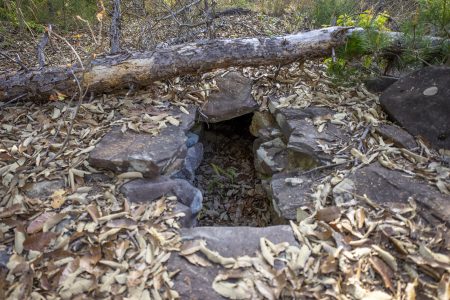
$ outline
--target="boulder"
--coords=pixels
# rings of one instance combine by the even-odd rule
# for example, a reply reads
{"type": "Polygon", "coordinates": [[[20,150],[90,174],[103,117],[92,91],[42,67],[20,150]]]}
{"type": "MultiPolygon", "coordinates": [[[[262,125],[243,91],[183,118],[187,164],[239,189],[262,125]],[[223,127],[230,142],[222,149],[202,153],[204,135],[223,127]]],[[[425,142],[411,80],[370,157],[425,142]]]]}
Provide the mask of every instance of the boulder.
{"type": "Polygon", "coordinates": [[[388,113],[389,117],[414,136],[420,136],[430,143],[434,147],[438,149],[450,149],[450,89],[449,85],[450,79],[450,67],[446,66],[434,66],[424,68],[402,78],[392,85],[381,94],[380,98],[380,102],[384,110],[388,113]]]}
{"type": "Polygon", "coordinates": [[[234,71],[228,73],[222,77],[217,77],[216,81],[219,91],[215,91],[210,94],[207,102],[202,111],[203,121],[214,123],[232,119],[252,112],[256,110],[258,106],[251,93],[252,87],[252,81],[239,73],[234,71]]]}
{"type": "MultiPolygon", "coordinates": [[[[290,227],[285,225],[283,226],[274,226],[261,228],[249,227],[201,227],[186,229],[181,229],[180,233],[183,241],[202,239],[206,241],[207,247],[225,257],[237,257],[246,255],[253,256],[260,250],[260,238],[264,237],[274,243],[288,242],[291,245],[299,247],[290,227]]],[[[174,279],[174,288],[180,295],[180,299],[206,299],[210,300],[225,299],[213,290],[212,284],[216,276],[225,269],[219,265],[214,264],[208,267],[201,267],[190,263],[182,256],[174,252],[168,262],[168,271],[180,270],[174,279]]],[[[282,261],[274,261],[278,264],[282,264],[282,261]]]]}
{"type": "Polygon", "coordinates": [[[379,205],[384,205],[393,209],[399,209],[410,206],[408,199],[411,198],[418,204],[418,212],[429,221],[438,223],[443,221],[450,225],[450,196],[443,194],[436,188],[432,186],[422,179],[412,177],[400,171],[392,170],[385,168],[378,163],[374,163],[357,170],[333,189],[334,200],[338,199],[348,201],[355,197],[352,195],[367,195],[368,198],[379,205]]]}
{"type": "Polygon", "coordinates": [[[380,124],[375,130],[388,142],[392,142],[396,147],[408,149],[413,149],[418,146],[413,136],[408,133],[408,132],[397,126],[388,124],[380,124]]]}
{"type": "Polygon", "coordinates": [[[141,179],[133,180],[125,184],[121,187],[121,191],[128,200],[132,202],[143,202],[156,200],[163,196],[170,195],[176,196],[178,201],[190,208],[193,215],[197,214],[201,210],[203,197],[200,191],[185,180],[179,179],[171,179],[165,176],[161,176],[154,179],[141,179]]]}

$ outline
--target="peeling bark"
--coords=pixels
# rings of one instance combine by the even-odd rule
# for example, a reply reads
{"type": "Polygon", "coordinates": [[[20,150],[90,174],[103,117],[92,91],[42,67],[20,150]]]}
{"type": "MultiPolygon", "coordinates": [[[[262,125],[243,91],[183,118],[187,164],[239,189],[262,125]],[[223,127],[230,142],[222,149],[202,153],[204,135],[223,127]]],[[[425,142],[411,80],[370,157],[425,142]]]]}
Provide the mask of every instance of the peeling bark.
{"type": "Polygon", "coordinates": [[[155,81],[191,73],[203,73],[219,68],[256,66],[284,64],[299,60],[323,57],[331,54],[331,48],[343,45],[349,28],[341,27],[332,27],[303,33],[270,38],[254,38],[222,39],[202,41],[173,46],[149,52],[112,55],[98,58],[91,63],[84,72],[80,67],[52,67],[0,76],[0,101],[6,101],[20,96],[47,99],[57,91],[68,95],[78,90],[73,75],[83,78],[84,85],[89,87],[89,92],[100,93],[126,88],[130,85],[146,86],[155,81]]]}

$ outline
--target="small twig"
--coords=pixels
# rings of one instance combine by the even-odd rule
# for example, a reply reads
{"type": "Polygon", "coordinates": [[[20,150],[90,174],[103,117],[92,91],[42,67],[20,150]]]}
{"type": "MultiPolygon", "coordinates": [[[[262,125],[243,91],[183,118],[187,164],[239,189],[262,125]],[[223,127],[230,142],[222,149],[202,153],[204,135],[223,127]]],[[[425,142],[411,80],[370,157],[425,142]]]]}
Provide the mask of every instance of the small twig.
{"type": "Polygon", "coordinates": [[[52,34],[65,42],[70,48],[75,55],[78,61],[79,62],[82,69],[83,71],[84,69],[84,67],[81,59],[79,55],[76,51],[74,47],[63,37],[54,32],[52,32],[52,34]]]}
{"type": "Polygon", "coordinates": [[[45,161],[43,165],[45,166],[47,165],[55,159],[62,153],[70,138],[71,134],[75,121],[75,119],[81,106],[82,102],[88,91],[87,87],[83,93],[82,85],[78,79],[72,69],[71,72],[77,84],[79,91],[79,100],[75,109],[74,116],[72,117],[66,137],[62,145],[56,154],[52,157],[45,161]]]}
{"type": "Polygon", "coordinates": [[[38,45],[37,48],[38,61],[39,65],[39,69],[42,69],[45,65],[45,56],[44,51],[47,44],[49,40],[52,30],[52,26],[53,25],[49,24],[44,33],[41,40],[38,45]]]}
{"type": "Polygon", "coordinates": [[[28,68],[24,65],[20,59],[20,58],[17,53],[17,59],[14,59],[9,56],[6,54],[2,52],[0,52],[0,56],[1,55],[7,59],[12,61],[13,62],[17,64],[23,69],[26,71],[28,71],[28,68]]]}
{"type": "Polygon", "coordinates": [[[1,104],[0,107],[0,109],[4,109],[2,108],[22,98],[28,94],[23,94],[21,95],[20,95],[6,102],[1,104]]]}
{"type": "Polygon", "coordinates": [[[202,0],[197,0],[185,6],[174,12],[170,10],[171,9],[166,6],[165,5],[166,10],[167,10],[171,13],[161,18],[159,18],[155,21],[160,21],[168,19],[172,17],[174,17],[179,14],[183,12],[193,6],[198,4],[202,0]]]}
{"type": "Polygon", "coordinates": [[[358,150],[361,151],[364,147],[363,142],[367,136],[372,127],[372,126],[370,123],[366,128],[363,133],[359,139],[359,143],[358,150]]]}
{"type": "Polygon", "coordinates": [[[301,173],[300,175],[306,175],[312,173],[316,171],[318,171],[322,170],[336,167],[341,165],[345,165],[350,163],[354,161],[355,160],[349,160],[344,162],[332,164],[320,166],[307,171],[301,173]]]}
{"type": "Polygon", "coordinates": [[[78,15],[77,14],[76,18],[81,21],[85,23],[87,26],[90,32],[95,44],[98,45],[98,42],[92,29],[90,25],[89,21],[82,18],[78,15]]]}

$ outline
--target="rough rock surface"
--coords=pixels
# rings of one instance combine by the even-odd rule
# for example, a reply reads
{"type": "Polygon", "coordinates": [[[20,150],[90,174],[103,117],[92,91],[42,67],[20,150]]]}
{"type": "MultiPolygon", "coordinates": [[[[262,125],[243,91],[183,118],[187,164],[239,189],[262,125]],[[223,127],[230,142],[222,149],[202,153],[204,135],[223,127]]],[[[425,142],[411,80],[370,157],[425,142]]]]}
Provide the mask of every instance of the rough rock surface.
{"type": "Polygon", "coordinates": [[[141,172],[145,178],[153,178],[163,173],[178,159],[184,159],[187,150],[186,143],[188,138],[185,133],[194,125],[195,119],[195,108],[190,108],[190,114],[184,114],[177,108],[170,111],[170,114],[177,117],[181,122],[179,126],[169,125],[158,134],[154,136],[149,134],[141,133],[137,133],[129,131],[122,133],[119,128],[115,128],[105,135],[90,154],[89,158],[89,162],[93,167],[106,169],[119,173],[133,171],[141,172]]]}
{"type": "Polygon", "coordinates": [[[185,145],[186,137],[182,130],[173,130],[170,134],[164,133],[154,136],[147,134],[140,134],[132,132],[123,133],[117,128],[106,134],[91,153],[89,159],[89,163],[96,168],[101,168],[110,170],[118,173],[134,171],[141,172],[144,177],[151,178],[155,177],[162,173],[173,162],[178,158],[183,159],[187,150],[185,145]]]}
{"type": "MultiPolygon", "coordinates": [[[[262,228],[248,227],[200,227],[189,229],[181,229],[181,235],[183,240],[204,239],[207,243],[207,247],[212,250],[218,252],[225,257],[235,257],[247,255],[251,256],[255,255],[255,252],[260,250],[260,238],[264,237],[274,243],[287,242],[292,245],[299,246],[294,237],[290,226],[274,226],[262,228]]],[[[180,299],[206,299],[210,300],[221,299],[225,299],[214,291],[212,287],[212,282],[222,269],[220,265],[215,265],[205,268],[191,264],[186,259],[179,255],[174,253],[171,257],[168,263],[168,267],[169,271],[180,270],[175,279],[175,289],[180,295],[180,299]]]]}
{"type": "Polygon", "coordinates": [[[175,178],[184,179],[192,183],[194,180],[195,172],[200,165],[202,161],[204,152],[202,143],[197,143],[188,149],[181,170],[172,175],[171,178],[175,178]]]}
{"type": "MultiPolygon", "coordinates": [[[[330,161],[333,158],[323,150],[322,144],[333,145],[348,139],[344,131],[337,126],[328,122],[321,132],[314,123],[315,119],[320,118],[324,119],[332,116],[335,112],[327,108],[321,107],[310,107],[302,109],[288,108],[276,109],[276,102],[271,101],[270,107],[275,116],[277,122],[280,127],[283,134],[288,140],[287,147],[295,151],[309,156],[316,162],[330,161]]],[[[308,167],[313,167],[313,164],[308,167]]]]}
{"type": "Polygon", "coordinates": [[[450,90],[449,86],[450,78],[450,67],[444,66],[433,66],[424,68],[400,79],[381,94],[380,99],[380,103],[390,117],[413,135],[423,137],[433,146],[439,149],[450,149],[450,124],[449,120],[450,112],[450,90]]]}
{"type": "Polygon", "coordinates": [[[376,131],[384,138],[386,139],[386,142],[392,142],[396,146],[401,148],[410,149],[410,150],[415,148],[418,146],[413,136],[411,136],[408,132],[397,126],[388,124],[381,124],[380,126],[376,127],[376,131]]]}
{"type": "Polygon", "coordinates": [[[385,90],[399,79],[395,77],[381,76],[382,77],[372,78],[365,81],[365,85],[370,92],[377,93],[383,92],[385,90]]]}
{"type": "Polygon", "coordinates": [[[29,197],[31,198],[35,198],[44,199],[50,197],[56,190],[64,188],[65,182],[64,184],[64,180],[53,180],[49,181],[42,181],[34,183],[28,184],[24,187],[25,194],[29,197]]]}
{"type": "Polygon", "coordinates": [[[274,210],[277,214],[277,219],[296,220],[297,214],[297,209],[302,206],[311,204],[310,194],[314,191],[312,189],[314,185],[316,178],[315,174],[302,175],[298,172],[287,172],[285,173],[279,173],[274,175],[270,183],[270,187],[272,203],[274,210]]]}
{"type": "Polygon", "coordinates": [[[307,155],[304,155],[288,148],[281,138],[277,138],[270,141],[260,144],[255,153],[255,167],[256,171],[265,176],[271,176],[275,173],[297,169],[305,169],[312,165],[316,162],[307,155]]]}
{"type": "Polygon", "coordinates": [[[130,181],[122,186],[121,191],[129,201],[136,202],[154,201],[165,195],[172,195],[176,196],[178,201],[191,208],[191,212],[195,214],[199,212],[202,206],[202,195],[200,191],[185,180],[179,179],[172,179],[162,176],[154,179],[139,179],[130,181]]]}
{"type": "Polygon", "coordinates": [[[351,193],[358,195],[362,195],[366,194],[374,203],[385,205],[392,208],[401,208],[410,205],[407,199],[411,197],[418,205],[418,211],[428,220],[433,222],[437,217],[439,223],[440,220],[450,224],[450,196],[440,193],[438,189],[430,185],[423,180],[416,178],[412,178],[405,173],[400,171],[392,170],[382,167],[379,163],[375,163],[358,170],[334,188],[335,199],[340,196],[344,201],[353,197],[351,193]]]}
{"type": "Polygon", "coordinates": [[[253,136],[258,137],[264,140],[268,140],[272,139],[276,137],[282,136],[281,132],[275,119],[271,113],[267,111],[260,112],[256,111],[252,118],[252,122],[250,126],[250,132],[253,136]]]}
{"type": "Polygon", "coordinates": [[[255,111],[258,107],[258,105],[251,94],[252,86],[251,80],[243,76],[238,72],[228,72],[225,76],[216,78],[216,82],[219,90],[211,93],[208,98],[208,102],[204,107],[201,114],[207,117],[204,121],[214,123],[224,121],[255,111]]]}

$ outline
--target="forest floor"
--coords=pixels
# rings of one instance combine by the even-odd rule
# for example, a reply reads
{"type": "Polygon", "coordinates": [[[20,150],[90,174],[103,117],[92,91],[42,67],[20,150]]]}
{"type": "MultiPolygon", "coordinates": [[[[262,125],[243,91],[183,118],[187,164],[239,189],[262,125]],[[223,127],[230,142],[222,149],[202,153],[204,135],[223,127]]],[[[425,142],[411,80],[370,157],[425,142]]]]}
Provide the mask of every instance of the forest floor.
{"type": "MultiPolygon", "coordinates": [[[[172,251],[180,251],[181,244],[173,201],[169,198],[146,204],[128,203],[119,192],[119,187],[127,180],[107,173],[108,181],[94,179],[100,172],[87,164],[88,156],[102,136],[114,125],[122,125],[139,113],[139,105],[158,105],[165,102],[202,105],[183,96],[202,89],[209,76],[188,76],[157,83],[146,90],[129,94],[121,93],[93,98],[82,104],[77,115],[75,101],[19,102],[0,107],[0,173],[2,180],[0,191],[0,299],[57,299],[109,298],[111,294],[139,300],[145,289],[151,290],[151,298],[176,298],[177,293],[173,288],[173,274],[167,271],[166,264],[172,251]],[[37,182],[62,179],[64,184],[44,200],[27,193],[28,188],[37,182]],[[74,116],[73,129],[68,133],[74,116]]],[[[321,299],[416,299],[416,295],[429,299],[447,300],[450,293],[450,233],[446,225],[431,227],[416,215],[414,205],[403,211],[379,210],[368,201],[360,201],[343,208],[342,217],[332,226],[337,230],[346,231],[360,238],[350,252],[337,242],[336,248],[327,248],[322,243],[314,244],[316,259],[308,274],[328,289],[315,291],[311,286],[311,294],[321,299]],[[388,234],[395,234],[392,247],[386,250],[362,246],[373,235],[388,238],[388,234]],[[367,250],[378,253],[376,259],[367,256],[367,250]],[[351,281],[352,289],[340,289],[351,281]]],[[[306,62],[304,70],[295,65],[285,66],[278,72],[278,67],[248,68],[242,70],[245,75],[255,80],[254,97],[263,106],[267,104],[267,96],[288,96],[296,93],[304,98],[292,105],[326,104],[342,112],[358,115],[357,111],[362,108],[378,116],[378,122],[386,122],[386,115],[380,111],[376,94],[370,99],[361,87],[342,88],[334,85],[326,75],[321,61],[306,62]],[[348,102],[343,95],[353,100],[348,102]]],[[[282,34],[290,31],[283,19],[255,16],[226,17],[218,28],[218,37],[233,37],[282,34]]],[[[39,37],[22,39],[11,31],[1,49],[14,60],[19,55],[23,64],[28,67],[36,67],[36,47],[39,37]]],[[[46,52],[48,65],[73,64],[77,58],[62,38],[55,38],[46,52]]],[[[103,45],[92,51],[93,40],[90,34],[85,32],[63,35],[83,59],[102,53],[107,47],[103,45]]],[[[250,192],[248,180],[239,180],[239,173],[227,178],[235,184],[227,190],[215,187],[216,194],[210,193],[212,207],[207,208],[214,212],[221,204],[214,206],[215,200],[241,191],[250,192]]],[[[226,152],[200,167],[205,176],[214,175],[211,165],[234,167],[236,172],[252,168],[250,161],[234,165],[226,152]]],[[[389,156],[396,165],[411,172],[420,168],[400,155],[389,156]]],[[[244,205],[224,218],[232,224],[234,218],[256,213],[244,205]]],[[[2,57],[0,75],[20,68],[17,63],[2,57]]],[[[125,29],[125,45],[134,50],[137,38],[125,29]]],[[[360,114],[355,134],[362,135],[368,124],[360,114]]],[[[438,155],[427,149],[417,155],[426,155],[430,163],[438,163],[438,155]]],[[[247,225],[264,225],[265,220],[253,214],[247,225]]],[[[288,259],[291,264],[298,263],[304,253],[299,250],[288,259]]],[[[367,147],[389,147],[374,139],[367,147]]],[[[315,230],[313,224],[300,223],[304,230],[315,230]]],[[[258,202],[247,204],[265,211],[265,207],[258,202]]],[[[203,225],[213,224],[206,214],[203,225]]],[[[430,171],[430,178],[441,176],[435,171],[430,171]]],[[[245,145],[236,152],[250,146],[248,141],[240,141],[245,145]]],[[[206,157],[218,149],[206,150],[206,157]]],[[[252,196],[259,192],[253,188],[252,196]]]]}

